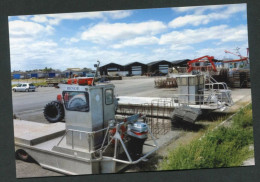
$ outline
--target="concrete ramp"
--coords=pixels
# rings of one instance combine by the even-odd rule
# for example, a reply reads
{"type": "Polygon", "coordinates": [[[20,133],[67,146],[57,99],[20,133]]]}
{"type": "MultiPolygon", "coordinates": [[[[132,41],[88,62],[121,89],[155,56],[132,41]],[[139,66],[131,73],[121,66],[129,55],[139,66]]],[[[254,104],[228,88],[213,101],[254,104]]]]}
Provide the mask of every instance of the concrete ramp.
{"type": "Polygon", "coordinates": [[[59,123],[61,122],[56,123],[48,124],[33,122],[32,121],[18,120],[14,119],[13,121],[14,125],[14,131],[15,143],[18,143],[32,146],[55,138],[61,136],[65,133],[65,123],[59,123]]]}

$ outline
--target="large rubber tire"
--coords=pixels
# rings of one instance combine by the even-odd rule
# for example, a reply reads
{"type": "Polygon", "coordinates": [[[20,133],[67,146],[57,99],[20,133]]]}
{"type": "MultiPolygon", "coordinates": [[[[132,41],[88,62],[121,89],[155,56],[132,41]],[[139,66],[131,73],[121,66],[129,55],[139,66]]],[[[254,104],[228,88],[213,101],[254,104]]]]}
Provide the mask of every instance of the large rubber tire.
{"type": "Polygon", "coordinates": [[[29,154],[27,154],[24,150],[20,149],[18,150],[17,150],[15,154],[16,154],[16,159],[19,159],[26,162],[31,162],[32,160],[32,159],[29,154]]]}
{"type": "Polygon", "coordinates": [[[57,101],[53,101],[47,104],[46,105],[44,109],[44,115],[45,119],[49,121],[51,123],[53,123],[61,121],[64,119],[64,115],[65,115],[63,104],[57,101]]]}

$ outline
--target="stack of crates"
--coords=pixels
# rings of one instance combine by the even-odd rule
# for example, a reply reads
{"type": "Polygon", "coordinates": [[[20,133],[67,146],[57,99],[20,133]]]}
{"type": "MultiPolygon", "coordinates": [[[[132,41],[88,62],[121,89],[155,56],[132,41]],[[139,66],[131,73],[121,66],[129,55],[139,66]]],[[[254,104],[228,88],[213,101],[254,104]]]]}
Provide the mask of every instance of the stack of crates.
{"type": "Polygon", "coordinates": [[[229,73],[229,82],[231,87],[234,88],[251,88],[250,73],[250,71],[246,69],[241,69],[243,70],[236,70],[229,73]]]}

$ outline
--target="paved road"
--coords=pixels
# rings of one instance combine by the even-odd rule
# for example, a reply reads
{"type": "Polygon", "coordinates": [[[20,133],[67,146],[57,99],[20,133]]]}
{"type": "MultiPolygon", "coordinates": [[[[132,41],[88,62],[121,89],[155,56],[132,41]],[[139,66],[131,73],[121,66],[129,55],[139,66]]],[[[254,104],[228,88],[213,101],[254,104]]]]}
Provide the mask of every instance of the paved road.
{"type": "MultiPolygon", "coordinates": [[[[54,88],[50,87],[41,87],[43,88],[38,88],[36,92],[17,92],[13,93],[13,110],[16,115],[22,119],[27,120],[39,122],[47,123],[43,116],[43,109],[46,104],[51,101],[56,99],[57,94],[59,93],[59,89],[54,88]]],[[[129,79],[121,81],[113,81],[112,83],[116,86],[115,90],[115,94],[119,96],[132,96],[155,97],[171,97],[176,89],[158,89],[154,88],[154,78],[144,78],[140,79],[129,79]]],[[[16,160],[17,177],[52,176],[62,175],[61,174],[47,170],[43,169],[38,165],[24,162],[16,160]]],[[[246,96],[251,95],[250,89],[234,89],[232,93],[233,95],[233,99],[235,102],[241,99],[246,96]]]]}
{"type": "MultiPolygon", "coordinates": [[[[58,89],[51,87],[40,87],[34,92],[13,92],[13,113],[19,118],[26,120],[41,122],[47,122],[43,116],[43,109],[45,105],[51,101],[56,99],[57,94],[61,93],[58,89]]],[[[119,96],[139,96],[162,97],[170,97],[176,89],[154,89],[154,78],[144,77],[146,78],[138,79],[116,80],[111,82],[115,85],[115,94],[119,96]]]]}

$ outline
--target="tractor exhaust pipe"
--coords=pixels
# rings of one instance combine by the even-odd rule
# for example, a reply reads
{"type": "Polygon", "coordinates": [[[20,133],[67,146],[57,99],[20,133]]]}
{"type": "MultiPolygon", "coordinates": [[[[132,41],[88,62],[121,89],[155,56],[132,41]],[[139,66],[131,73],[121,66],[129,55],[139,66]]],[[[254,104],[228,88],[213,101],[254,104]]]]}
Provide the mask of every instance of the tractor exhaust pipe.
{"type": "Polygon", "coordinates": [[[101,62],[97,60],[98,64],[95,64],[94,67],[96,67],[96,71],[94,77],[92,81],[92,86],[93,86],[95,78],[96,78],[99,67],[100,63],[101,62]]]}

